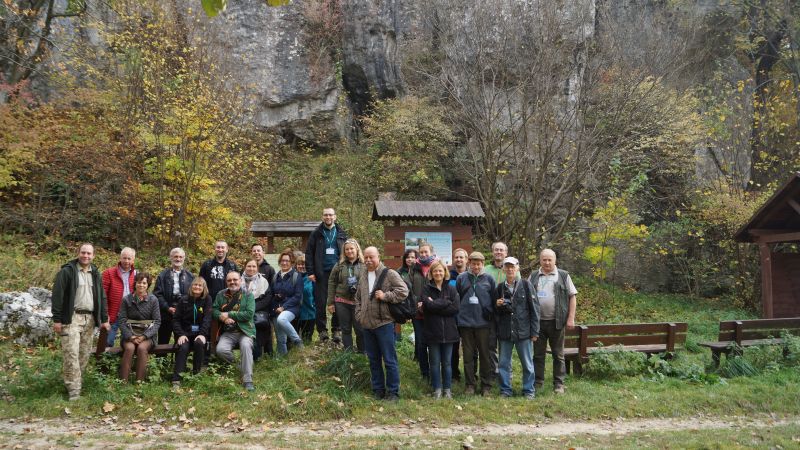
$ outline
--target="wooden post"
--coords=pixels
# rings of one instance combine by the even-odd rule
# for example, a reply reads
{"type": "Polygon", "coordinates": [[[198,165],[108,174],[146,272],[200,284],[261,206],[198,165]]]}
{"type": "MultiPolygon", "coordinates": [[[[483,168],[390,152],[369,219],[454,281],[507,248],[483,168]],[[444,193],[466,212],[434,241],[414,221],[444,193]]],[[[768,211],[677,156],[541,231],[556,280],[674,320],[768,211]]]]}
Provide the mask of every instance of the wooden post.
{"type": "Polygon", "coordinates": [[[760,253],[760,257],[762,276],[762,317],[768,319],[773,318],[773,303],[772,280],[771,251],[768,243],[759,243],[760,253]]]}
{"type": "Polygon", "coordinates": [[[267,237],[267,253],[269,254],[273,254],[275,253],[274,240],[274,236],[270,235],[268,236],[267,237]]]}
{"type": "Polygon", "coordinates": [[[674,352],[676,333],[676,323],[668,323],[667,350],[670,354],[674,352]]]}

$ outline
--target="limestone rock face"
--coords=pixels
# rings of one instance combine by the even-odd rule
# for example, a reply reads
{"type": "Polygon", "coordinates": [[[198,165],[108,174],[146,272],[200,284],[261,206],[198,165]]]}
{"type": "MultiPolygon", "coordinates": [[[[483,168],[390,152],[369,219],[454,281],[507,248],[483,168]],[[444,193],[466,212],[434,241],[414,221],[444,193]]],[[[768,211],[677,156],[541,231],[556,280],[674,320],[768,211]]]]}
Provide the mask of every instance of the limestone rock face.
{"type": "Polygon", "coordinates": [[[341,69],[328,60],[325,67],[314,67],[305,41],[307,34],[303,13],[304,1],[296,1],[284,7],[267,8],[262,0],[243,0],[230,3],[225,13],[205,21],[223,54],[236,68],[233,74],[239,84],[246,86],[252,99],[250,121],[259,128],[275,131],[287,140],[301,140],[325,147],[350,136],[352,114],[360,115],[373,96],[380,98],[394,97],[403,92],[397,48],[397,35],[406,22],[407,9],[402,9],[397,1],[357,0],[342,2],[341,19],[343,41],[341,69]]]}
{"type": "Polygon", "coordinates": [[[51,292],[42,288],[32,287],[26,292],[18,292],[0,293],[0,335],[11,338],[15,343],[26,346],[43,345],[54,339],[54,334],[52,329],[51,292]]]}

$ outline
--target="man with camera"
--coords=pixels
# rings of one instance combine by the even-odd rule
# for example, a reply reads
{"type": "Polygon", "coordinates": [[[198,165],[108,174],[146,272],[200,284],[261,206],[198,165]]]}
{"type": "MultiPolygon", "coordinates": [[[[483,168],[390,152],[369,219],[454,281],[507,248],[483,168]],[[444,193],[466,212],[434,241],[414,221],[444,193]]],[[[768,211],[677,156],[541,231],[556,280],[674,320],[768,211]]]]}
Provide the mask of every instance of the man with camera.
{"type": "Polygon", "coordinates": [[[539,332],[539,304],[533,288],[528,280],[518,279],[518,260],[513,257],[507,257],[501,262],[506,276],[504,280],[499,283],[496,289],[495,316],[496,333],[499,345],[499,366],[500,392],[502,397],[511,397],[513,393],[511,383],[511,365],[512,349],[516,347],[522,369],[522,395],[529,399],[535,399],[534,381],[533,344],[537,339],[539,332]]]}
{"type": "Polygon", "coordinates": [[[216,346],[216,355],[228,363],[233,364],[235,360],[233,349],[238,345],[240,352],[240,370],[244,388],[250,391],[254,390],[252,377],[253,365],[253,348],[255,336],[255,329],[253,321],[255,306],[255,301],[253,295],[241,289],[241,275],[236,271],[229,271],[226,277],[227,288],[218,293],[213,303],[213,318],[220,322],[220,327],[222,331],[216,346]]]}
{"type": "Polygon", "coordinates": [[[161,322],[158,332],[158,344],[168,344],[173,332],[172,320],[176,310],[177,305],[181,297],[188,294],[190,286],[195,277],[184,267],[186,253],[181,247],[176,247],[171,250],[169,255],[171,263],[171,267],[164,269],[157,277],[153,293],[159,301],[161,322]]]}

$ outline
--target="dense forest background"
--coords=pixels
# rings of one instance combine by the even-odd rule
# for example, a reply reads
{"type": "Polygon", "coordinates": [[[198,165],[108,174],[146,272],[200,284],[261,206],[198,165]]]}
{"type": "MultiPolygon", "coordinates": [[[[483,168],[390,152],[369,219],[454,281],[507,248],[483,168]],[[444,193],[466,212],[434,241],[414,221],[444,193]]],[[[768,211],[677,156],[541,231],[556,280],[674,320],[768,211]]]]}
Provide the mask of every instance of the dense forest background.
{"type": "Polygon", "coordinates": [[[207,252],[219,236],[240,247],[251,241],[247,230],[253,220],[316,220],[323,206],[336,206],[342,223],[362,242],[380,243],[383,228],[370,220],[372,204],[380,192],[394,192],[397,199],[479,200],[487,215],[476,227],[479,249],[503,239],[525,265],[534,266],[538,249],[554,246],[569,269],[635,288],[725,297],[750,308],[758,303],[757,249],[731,240],[734,232],[798,166],[800,95],[800,4],[791,0],[671,0],[479,1],[297,0],[276,8],[261,0],[230,1],[222,12],[199,0],[7,0],[0,4],[0,225],[5,236],[25,237],[31,252],[47,253],[87,239],[113,251],[125,245],[162,251],[176,245],[207,252]]]}

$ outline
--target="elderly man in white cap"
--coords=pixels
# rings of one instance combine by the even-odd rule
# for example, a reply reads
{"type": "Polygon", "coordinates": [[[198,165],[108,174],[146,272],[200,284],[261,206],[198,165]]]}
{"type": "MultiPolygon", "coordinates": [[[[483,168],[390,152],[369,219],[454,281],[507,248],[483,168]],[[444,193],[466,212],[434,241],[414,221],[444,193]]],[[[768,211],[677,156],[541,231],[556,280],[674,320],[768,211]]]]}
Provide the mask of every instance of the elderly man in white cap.
{"type": "Polygon", "coordinates": [[[511,382],[512,349],[516,347],[522,369],[522,395],[529,399],[535,398],[534,382],[533,343],[537,340],[539,332],[539,304],[533,288],[528,280],[519,279],[518,274],[519,268],[517,259],[513,257],[507,257],[502,260],[502,265],[505,278],[497,285],[494,305],[495,311],[494,315],[499,348],[499,368],[500,392],[502,397],[511,397],[513,393],[511,382]]]}

